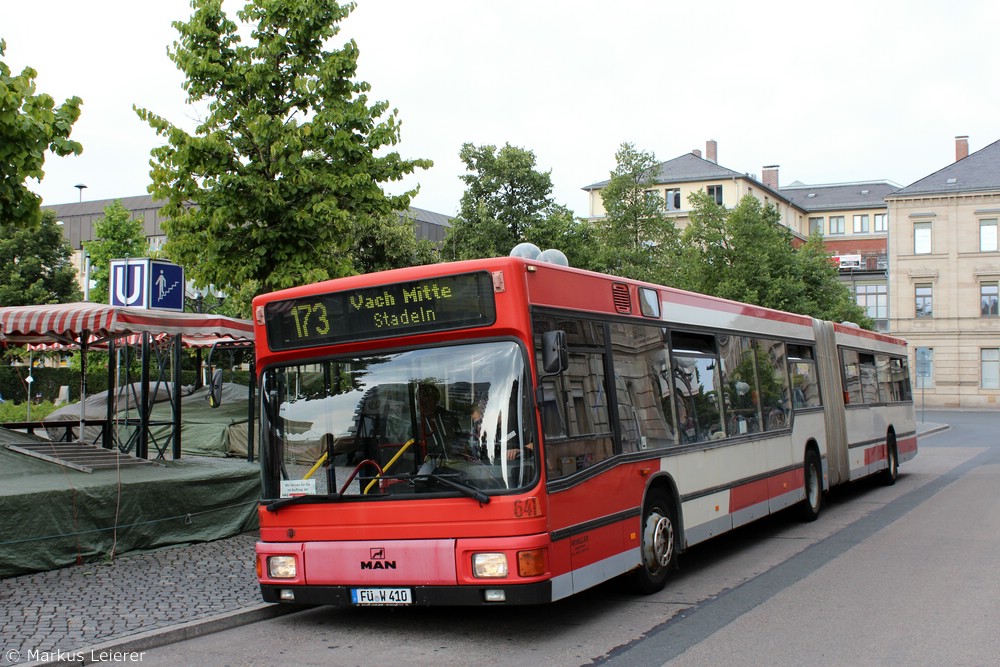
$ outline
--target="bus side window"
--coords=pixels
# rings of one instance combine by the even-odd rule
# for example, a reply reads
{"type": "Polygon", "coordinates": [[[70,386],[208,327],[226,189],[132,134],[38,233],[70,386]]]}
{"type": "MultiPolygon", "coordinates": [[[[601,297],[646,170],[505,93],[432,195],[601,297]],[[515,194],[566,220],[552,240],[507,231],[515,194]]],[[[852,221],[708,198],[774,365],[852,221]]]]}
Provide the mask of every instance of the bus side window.
{"type": "Polygon", "coordinates": [[[900,401],[907,401],[911,399],[910,375],[909,375],[907,359],[893,357],[891,360],[891,367],[890,372],[894,389],[895,400],[900,401]]]}
{"type": "Polygon", "coordinates": [[[896,388],[892,381],[890,365],[890,358],[885,354],[879,354],[875,356],[875,364],[876,370],[879,402],[885,403],[892,402],[899,400],[894,392],[896,388]]]}
{"type": "Polygon", "coordinates": [[[541,369],[540,335],[543,331],[558,329],[566,332],[568,348],[568,367],[561,374],[542,380],[540,405],[545,439],[545,461],[549,479],[570,475],[613,456],[613,434],[609,413],[609,387],[605,378],[604,328],[601,323],[583,319],[558,319],[537,315],[534,317],[536,358],[541,369]]]}
{"type": "Polygon", "coordinates": [[[756,339],[754,343],[760,394],[761,409],[763,414],[765,430],[776,430],[790,426],[789,414],[790,402],[785,347],[784,342],[766,339],[756,339]]]}
{"type": "Polygon", "coordinates": [[[723,363],[722,385],[724,389],[724,406],[726,414],[728,434],[732,437],[761,431],[761,417],[757,376],[757,364],[751,339],[745,337],[724,335],[719,337],[719,348],[723,363]]]}
{"type": "Polygon", "coordinates": [[[858,405],[863,404],[863,400],[861,388],[861,375],[857,350],[841,349],[841,361],[845,396],[847,404],[852,405],[858,405]]]}
{"type": "Polygon", "coordinates": [[[625,453],[670,446],[678,443],[670,402],[669,375],[669,359],[665,347],[663,329],[658,326],[613,323],[610,327],[618,414],[621,432],[621,451],[625,453]]]}
{"type": "MultiPolygon", "coordinates": [[[[603,355],[589,352],[576,352],[571,349],[569,355],[569,367],[567,371],[554,379],[556,400],[560,414],[565,415],[565,438],[546,440],[546,465],[550,479],[572,474],[602,461],[613,455],[613,437],[608,408],[608,388],[605,380],[603,355]]],[[[546,426],[547,435],[550,429],[546,426]]]]}
{"type": "Polygon", "coordinates": [[[716,440],[725,437],[719,389],[720,385],[719,360],[716,350],[716,338],[711,335],[675,331],[671,333],[673,388],[676,400],[681,441],[686,443],[716,440]]]}
{"type": "Polygon", "coordinates": [[[874,355],[867,353],[861,353],[859,356],[859,366],[862,397],[863,402],[867,404],[874,404],[879,402],[879,393],[878,388],[876,364],[874,355]]]}
{"type": "Polygon", "coordinates": [[[822,405],[817,375],[814,351],[811,346],[788,344],[787,348],[789,373],[791,378],[793,409],[818,407],[822,405]]]}

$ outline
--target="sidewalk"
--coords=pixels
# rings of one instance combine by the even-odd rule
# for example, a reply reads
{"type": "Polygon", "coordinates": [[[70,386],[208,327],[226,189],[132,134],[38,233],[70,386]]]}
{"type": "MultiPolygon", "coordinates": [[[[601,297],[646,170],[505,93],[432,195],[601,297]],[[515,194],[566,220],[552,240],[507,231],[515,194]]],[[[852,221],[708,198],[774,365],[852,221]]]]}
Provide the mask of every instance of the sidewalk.
{"type": "MultiPolygon", "coordinates": [[[[137,651],[295,611],[297,607],[261,603],[255,570],[254,547],[257,535],[249,533],[213,542],[176,546],[145,553],[124,554],[111,562],[97,562],[0,580],[0,665],[24,664],[59,652],[109,648],[125,651],[137,651]]],[[[947,429],[946,424],[917,421],[919,437],[947,429]]]]}
{"type": "Polygon", "coordinates": [[[110,562],[97,562],[0,580],[0,665],[27,663],[51,653],[75,651],[114,641],[116,646],[135,646],[121,650],[137,650],[234,626],[291,610],[261,602],[255,571],[254,546],[257,536],[249,533],[212,542],[168,547],[151,552],[126,554],[110,562]]]}

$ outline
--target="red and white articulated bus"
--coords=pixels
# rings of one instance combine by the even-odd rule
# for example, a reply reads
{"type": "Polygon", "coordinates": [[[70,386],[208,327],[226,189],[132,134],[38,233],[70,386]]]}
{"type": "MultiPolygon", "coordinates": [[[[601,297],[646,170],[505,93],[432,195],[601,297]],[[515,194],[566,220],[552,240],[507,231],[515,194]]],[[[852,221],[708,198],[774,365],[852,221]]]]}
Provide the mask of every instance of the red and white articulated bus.
{"type": "Polygon", "coordinates": [[[253,300],[261,407],[262,500],[259,509],[258,576],[265,601],[342,605],[506,605],[550,602],[626,574],[643,593],[662,589],[679,553],[688,547],[793,505],[809,520],[819,514],[824,492],[834,485],[876,474],[892,484],[900,464],[916,455],[917,446],[905,342],[888,336],[802,316],[538,261],[509,257],[424,266],[350,277],[263,295],[253,300]]]}

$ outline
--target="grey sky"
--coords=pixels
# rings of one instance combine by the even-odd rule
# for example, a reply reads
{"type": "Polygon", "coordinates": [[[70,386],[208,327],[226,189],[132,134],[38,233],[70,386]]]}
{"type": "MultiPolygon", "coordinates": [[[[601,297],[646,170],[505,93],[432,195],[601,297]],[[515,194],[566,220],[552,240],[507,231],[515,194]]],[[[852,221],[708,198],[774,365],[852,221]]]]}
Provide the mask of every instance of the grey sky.
{"type": "MultiPolygon", "coordinates": [[[[994,0],[790,2],[734,2],[509,0],[503,3],[462,0],[359,0],[339,39],[355,38],[361,51],[359,77],[372,84],[372,99],[385,99],[401,113],[403,156],[432,158],[436,166],[411,178],[422,186],[414,206],[455,215],[463,189],[458,153],[462,143],[514,145],[534,151],[539,169],[552,171],[555,200],[586,216],[587,198],[581,187],[608,177],[617,147],[626,140],[666,161],[716,139],[720,165],[759,176],[762,165],[780,164],[781,184],[889,179],[905,186],[954,160],[954,136],[969,135],[971,152],[998,139],[1000,53],[995,36],[1000,7],[994,0]]],[[[180,74],[165,54],[176,33],[169,23],[190,15],[188,0],[127,1],[123,0],[20,2],[1,0],[0,35],[8,43],[4,61],[17,73],[27,64],[39,71],[38,89],[60,100],[78,94],[85,102],[73,135],[85,148],[77,158],[47,157],[45,179],[35,188],[49,205],[77,201],[76,183],[85,183],[84,200],[146,194],[149,152],[158,139],[131,111],[133,102],[190,129],[198,110],[185,106],[180,74]]],[[[226,5],[232,14],[243,4],[226,5]]]]}

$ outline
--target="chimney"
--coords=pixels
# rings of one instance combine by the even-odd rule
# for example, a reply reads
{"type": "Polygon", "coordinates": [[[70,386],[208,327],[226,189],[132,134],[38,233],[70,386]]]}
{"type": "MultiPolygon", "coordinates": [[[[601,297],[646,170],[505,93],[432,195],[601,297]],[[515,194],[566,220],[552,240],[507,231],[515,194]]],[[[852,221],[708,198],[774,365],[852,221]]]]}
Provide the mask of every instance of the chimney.
{"type": "Polygon", "coordinates": [[[692,149],[692,154],[697,157],[700,158],[702,157],[702,151],[698,149],[694,149],[693,151],[692,149]]]}
{"type": "Polygon", "coordinates": [[[706,159],[709,161],[717,164],[717,142],[714,140],[708,140],[706,143],[706,159]]]}
{"type": "Polygon", "coordinates": [[[956,142],[955,148],[956,154],[956,162],[968,156],[969,153],[968,138],[967,134],[962,136],[956,136],[955,140],[956,142]]]}
{"type": "Polygon", "coordinates": [[[773,190],[777,191],[779,188],[779,165],[771,165],[762,167],[762,183],[773,190]]]}

